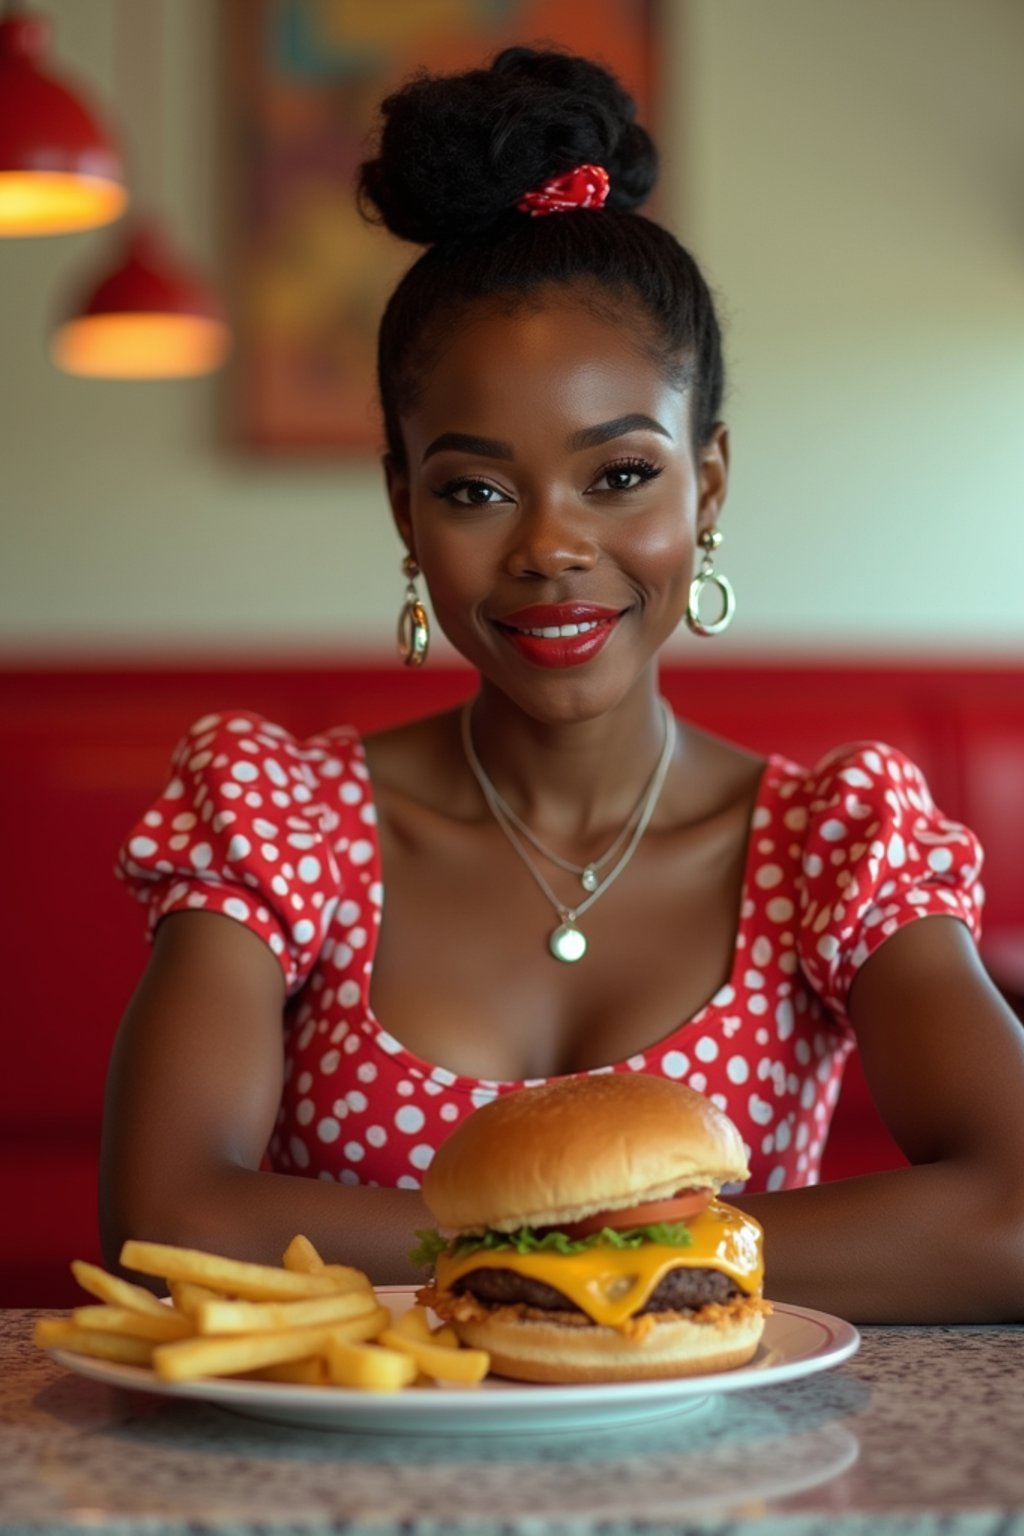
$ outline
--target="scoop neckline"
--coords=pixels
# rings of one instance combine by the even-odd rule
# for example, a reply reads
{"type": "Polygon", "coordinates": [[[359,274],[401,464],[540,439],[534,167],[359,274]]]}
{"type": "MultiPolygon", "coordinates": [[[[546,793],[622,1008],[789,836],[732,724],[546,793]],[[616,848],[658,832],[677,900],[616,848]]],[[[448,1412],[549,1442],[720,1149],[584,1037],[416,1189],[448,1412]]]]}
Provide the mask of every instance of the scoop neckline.
{"type": "MultiPolygon", "coordinates": [[[[789,760],[783,754],[771,753],[764,759],[747,823],[743,870],[733,944],[733,958],[729,976],[693,1014],[660,1039],[618,1061],[572,1073],[520,1079],[484,1079],[456,1073],[413,1052],[381,1022],[371,1006],[370,997],[374,963],[380,935],[381,922],[372,923],[359,990],[363,1017],[357,1027],[372,1037],[392,1060],[404,1062],[412,1075],[437,1083],[445,1089],[469,1095],[484,1091],[491,1095],[575,1076],[602,1075],[630,1069],[629,1064],[635,1057],[666,1049],[680,1032],[703,1020],[710,1010],[727,1006],[714,1001],[724,993],[735,992],[740,970],[745,961],[746,948],[740,942],[752,914],[747,912],[756,852],[755,820],[774,785],[778,769],[789,760]],[[384,1039],[392,1043],[389,1048],[381,1044],[384,1039]]],[[[378,825],[376,796],[361,733],[356,733],[353,741],[362,761],[368,803],[374,812],[366,831],[372,833],[371,877],[381,895],[378,911],[382,913],[386,897],[378,825]]]]}

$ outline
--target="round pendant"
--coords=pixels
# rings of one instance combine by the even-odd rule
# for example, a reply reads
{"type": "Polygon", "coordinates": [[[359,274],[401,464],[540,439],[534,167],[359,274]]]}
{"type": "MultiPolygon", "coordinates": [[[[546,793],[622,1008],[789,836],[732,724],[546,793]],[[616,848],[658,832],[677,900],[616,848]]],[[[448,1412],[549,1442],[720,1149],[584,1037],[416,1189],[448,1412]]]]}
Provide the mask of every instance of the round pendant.
{"type": "Polygon", "coordinates": [[[563,923],[550,934],[549,941],[549,948],[553,956],[563,962],[570,963],[578,961],[587,951],[587,942],[585,936],[570,923],[563,923]]]}
{"type": "Polygon", "coordinates": [[[580,877],[581,884],[584,890],[588,892],[593,892],[596,888],[598,884],[598,875],[596,870],[592,865],[588,865],[582,871],[580,877]]]}

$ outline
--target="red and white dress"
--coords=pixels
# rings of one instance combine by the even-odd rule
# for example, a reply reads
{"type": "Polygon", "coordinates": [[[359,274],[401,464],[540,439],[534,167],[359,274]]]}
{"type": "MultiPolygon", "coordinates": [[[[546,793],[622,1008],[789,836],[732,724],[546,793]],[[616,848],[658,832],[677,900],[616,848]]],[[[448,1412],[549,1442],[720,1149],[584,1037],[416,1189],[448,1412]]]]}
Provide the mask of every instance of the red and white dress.
{"type": "MultiPolygon", "coordinates": [[[[336,728],[302,741],[249,712],[199,719],[175,750],[172,780],[121,847],[117,871],[148,910],[149,932],[169,913],[197,908],[230,916],[260,936],[279,960],[287,987],[285,1088],[268,1155],[274,1169],[353,1184],[416,1188],[436,1149],[461,1119],[498,1094],[522,1084],[463,1077],[413,1054],[374,1018],[368,996],[384,896],[373,794],[360,737],[353,728],[336,728]]],[[[979,934],[981,851],[972,832],[938,813],[919,769],[898,751],[877,742],[835,749],[809,771],[777,755],[767,761],[753,811],[733,969],[727,984],[690,1019],[642,1052],[598,1071],[643,1071],[683,1080],[718,1103],[737,1124],[748,1147],[752,1191],[814,1184],[847,1055],[855,1044],[845,1005],[856,970],[898,927],[931,914],[954,915],[979,934]]]]}

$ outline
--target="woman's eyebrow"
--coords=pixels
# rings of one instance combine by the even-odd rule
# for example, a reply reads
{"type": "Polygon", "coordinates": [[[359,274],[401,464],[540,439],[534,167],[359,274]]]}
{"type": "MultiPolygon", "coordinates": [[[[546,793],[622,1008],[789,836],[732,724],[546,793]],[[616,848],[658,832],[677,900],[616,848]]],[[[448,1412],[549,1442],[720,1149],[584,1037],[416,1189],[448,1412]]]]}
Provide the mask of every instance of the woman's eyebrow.
{"type": "Polygon", "coordinates": [[[505,441],[456,432],[446,432],[433,440],[424,451],[421,462],[425,462],[430,456],[444,450],[452,449],[486,457],[512,460],[516,457],[512,445],[505,441]]]}
{"type": "Polygon", "coordinates": [[[671,433],[653,418],[642,413],[633,413],[595,426],[580,430],[568,439],[567,446],[570,451],[577,451],[599,445],[612,439],[634,431],[643,430],[654,431],[671,439],[671,433]]]}
{"type": "MultiPolygon", "coordinates": [[[[633,413],[607,422],[583,429],[571,435],[566,444],[569,451],[574,452],[599,445],[633,431],[651,430],[671,439],[671,433],[653,418],[642,413],[633,413]]],[[[514,460],[515,454],[513,446],[505,441],[456,432],[447,432],[434,439],[423,452],[422,461],[443,450],[455,450],[492,458],[514,460]]]]}

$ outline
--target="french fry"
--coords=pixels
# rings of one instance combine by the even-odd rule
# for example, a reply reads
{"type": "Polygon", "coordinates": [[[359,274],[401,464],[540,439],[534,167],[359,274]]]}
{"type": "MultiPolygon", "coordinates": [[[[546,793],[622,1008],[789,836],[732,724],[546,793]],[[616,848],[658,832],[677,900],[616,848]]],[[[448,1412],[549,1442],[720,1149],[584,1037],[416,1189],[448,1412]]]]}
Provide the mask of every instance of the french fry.
{"type": "Polygon", "coordinates": [[[152,1316],[162,1316],[166,1309],[157,1297],[143,1287],[113,1275],[94,1264],[79,1259],[71,1262],[72,1273],[82,1288],[102,1302],[152,1316]]]}
{"type": "Polygon", "coordinates": [[[60,1340],[69,1335],[73,1331],[74,1326],[69,1318],[41,1318],[36,1321],[33,1333],[34,1342],[46,1348],[59,1344],[60,1340]]]}
{"type": "Polygon", "coordinates": [[[314,1356],[307,1359],[280,1363],[259,1368],[253,1371],[245,1373],[245,1379],[278,1382],[308,1386],[324,1387],[331,1384],[326,1359],[322,1356],[314,1356]]]}
{"type": "Polygon", "coordinates": [[[456,1349],[461,1347],[457,1334],[449,1324],[431,1328],[426,1309],[417,1305],[404,1312],[392,1325],[395,1331],[414,1339],[456,1349]]]}
{"type": "Polygon", "coordinates": [[[410,1308],[396,1319],[391,1325],[394,1330],[407,1337],[429,1342],[431,1335],[431,1329],[426,1309],[417,1305],[410,1308]]]}
{"type": "Polygon", "coordinates": [[[350,1266],[335,1264],[326,1264],[308,1238],[299,1235],[291,1240],[282,1257],[283,1268],[298,1273],[328,1275],[338,1280],[340,1289],[356,1289],[372,1291],[372,1286],[367,1275],[361,1271],[350,1266]]]}
{"type": "Polygon", "coordinates": [[[155,1347],[148,1341],[76,1326],[68,1319],[40,1319],[36,1325],[34,1336],[36,1343],[47,1349],[57,1348],[73,1353],[120,1363],[144,1366],[150,1365],[155,1347]]]}
{"type": "Polygon", "coordinates": [[[297,1235],[289,1243],[282,1257],[282,1264],[285,1269],[301,1273],[313,1273],[323,1268],[324,1262],[312,1242],[303,1235],[297,1235]]]}
{"type": "Polygon", "coordinates": [[[393,1391],[412,1384],[417,1375],[417,1364],[410,1355],[372,1343],[355,1343],[335,1337],[328,1341],[326,1356],[330,1378],[336,1385],[370,1391],[393,1391]]]}
{"type": "Polygon", "coordinates": [[[341,1322],[376,1310],[376,1303],[372,1291],[349,1292],[281,1303],[265,1303],[217,1299],[200,1301],[195,1313],[196,1330],[202,1335],[237,1334],[278,1330],[289,1327],[341,1322]]]}
{"type": "Polygon", "coordinates": [[[175,1308],[187,1317],[194,1319],[200,1305],[204,1302],[214,1300],[223,1300],[223,1293],[213,1290],[208,1287],[189,1282],[171,1279],[168,1283],[170,1292],[175,1308]]]}
{"type": "Polygon", "coordinates": [[[232,1375],[279,1363],[304,1359],[325,1350],[330,1333],[326,1325],[312,1328],[280,1330],[255,1336],[223,1337],[198,1337],[160,1345],[153,1351],[153,1367],[162,1380],[183,1381],[204,1377],[232,1375]]]}
{"type": "Polygon", "coordinates": [[[193,1330],[190,1320],[170,1307],[161,1307],[162,1316],[153,1316],[110,1305],[86,1305],[74,1309],[70,1320],[78,1327],[157,1342],[164,1342],[189,1336],[193,1330]]]}
{"type": "Polygon", "coordinates": [[[146,1274],[203,1285],[215,1291],[254,1301],[280,1301],[295,1300],[310,1296],[336,1293],[340,1288],[338,1278],[333,1275],[300,1273],[265,1265],[231,1259],[203,1251],[128,1239],[122,1248],[120,1261],[124,1267],[146,1274]]]}
{"type": "Polygon", "coordinates": [[[231,1375],[282,1362],[298,1360],[325,1352],[328,1340],[333,1336],[356,1341],[374,1338],[389,1321],[387,1309],[377,1307],[371,1313],[339,1323],[271,1331],[251,1335],[194,1337],[157,1346],[153,1354],[153,1367],[162,1379],[175,1381],[195,1379],[199,1377],[231,1375]]]}
{"type": "Polygon", "coordinates": [[[223,1376],[328,1388],[336,1385],[374,1391],[429,1387],[440,1380],[473,1385],[488,1371],[489,1357],[482,1351],[463,1349],[450,1326],[432,1326],[427,1308],[415,1305],[396,1320],[380,1302],[367,1274],[346,1265],[325,1262],[309,1239],[298,1235],[287,1245],[280,1268],[172,1245],[131,1240],[122,1247],[121,1264],[160,1279],[171,1291],[171,1305],[161,1302],[150,1291],[85,1261],[74,1260],[71,1271],[94,1301],[75,1308],[69,1317],[39,1319],[34,1339],[42,1348],[67,1351],[96,1359],[149,1367],[162,1379],[173,1383],[223,1376]]]}
{"type": "Polygon", "coordinates": [[[373,1288],[368,1276],[363,1272],[350,1266],[330,1263],[324,1263],[316,1273],[321,1276],[331,1277],[339,1290],[360,1290],[367,1291],[373,1294],[373,1288]]]}
{"type": "Polygon", "coordinates": [[[392,1328],[387,1328],[378,1337],[378,1343],[409,1354],[421,1371],[433,1378],[468,1385],[478,1384],[486,1375],[490,1367],[490,1357],[485,1351],[467,1348],[453,1349],[449,1346],[415,1339],[392,1328]]]}
{"type": "Polygon", "coordinates": [[[361,1342],[377,1339],[382,1332],[390,1326],[391,1318],[387,1308],[376,1305],[372,1311],[342,1322],[329,1325],[329,1331],[333,1337],[346,1341],[361,1342]]]}

